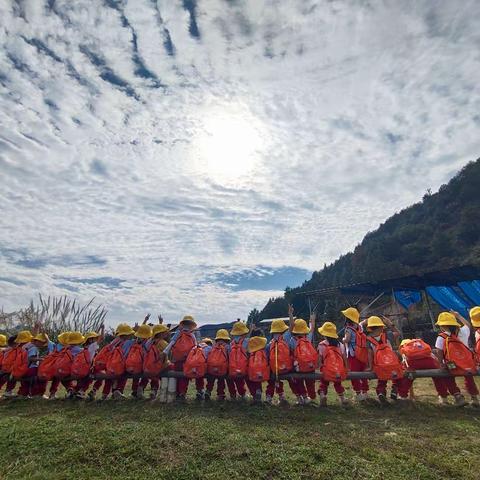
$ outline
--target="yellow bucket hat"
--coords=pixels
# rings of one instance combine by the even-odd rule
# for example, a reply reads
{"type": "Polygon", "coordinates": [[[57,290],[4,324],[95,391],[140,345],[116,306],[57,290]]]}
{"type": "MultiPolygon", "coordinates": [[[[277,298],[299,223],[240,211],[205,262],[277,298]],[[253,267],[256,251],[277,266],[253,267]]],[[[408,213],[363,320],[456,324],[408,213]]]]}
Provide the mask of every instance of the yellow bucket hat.
{"type": "Polygon", "coordinates": [[[149,325],[145,324],[141,324],[143,325],[140,325],[135,333],[135,337],[143,339],[146,339],[151,338],[152,334],[152,329],[149,325]]]}
{"type": "Polygon", "coordinates": [[[100,336],[101,335],[96,332],[90,331],[92,332],[88,332],[84,335],[85,341],[92,338],[99,338],[100,336]]]}
{"type": "Polygon", "coordinates": [[[461,326],[454,315],[452,313],[448,312],[443,312],[439,314],[436,324],[438,326],[450,326],[459,327],[461,326]]]}
{"type": "Polygon", "coordinates": [[[379,316],[370,316],[367,321],[367,328],[384,327],[386,326],[379,316]]]}
{"type": "Polygon", "coordinates": [[[479,328],[480,326],[480,306],[475,306],[469,311],[471,321],[474,328],[479,328]]]}
{"type": "Polygon", "coordinates": [[[411,339],[405,339],[401,341],[400,346],[401,347],[411,342],[413,340],[411,339]]]}
{"type": "Polygon", "coordinates": [[[319,334],[323,336],[332,338],[337,339],[338,339],[337,329],[335,324],[331,322],[325,322],[318,330],[319,334]]]}
{"type": "Polygon", "coordinates": [[[197,325],[195,321],[193,316],[189,315],[185,315],[180,323],[180,325],[187,323],[192,323],[195,329],[197,326],[197,325]]]}
{"type": "Polygon", "coordinates": [[[72,332],[63,332],[58,335],[58,343],[59,343],[64,346],[68,344],[69,338],[69,337],[72,332]]]}
{"type": "Polygon", "coordinates": [[[162,324],[157,324],[159,325],[155,325],[152,329],[152,335],[154,336],[161,333],[165,333],[165,332],[169,331],[168,327],[162,324]]]}
{"type": "Polygon", "coordinates": [[[253,353],[261,350],[264,349],[267,343],[267,339],[264,337],[254,336],[256,337],[251,337],[248,342],[248,351],[249,353],[253,353]]]}
{"type": "Polygon", "coordinates": [[[133,335],[136,333],[135,332],[128,324],[122,323],[123,324],[119,324],[116,329],[116,335],[118,336],[122,336],[133,335]]]}
{"type": "Polygon", "coordinates": [[[18,344],[22,344],[31,342],[34,338],[31,332],[27,330],[23,330],[25,331],[21,331],[17,334],[15,342],[18,344]]]}
{"type": "Polygon", "coordinates": [[[6,347],[8,345],[7,340],[7,339],[6,335],[0,334],[0,347],[6,347]]]}
{"type": "Polygon", "coordinates": [[[49,340],[48,335],[44,333],[38,333],[33,337],[33,341],[34,340],[38,341],[42,343],[47,343],[49,340]]]}
{"type": "Polygon", "coordinates": [[[276,319],[272,321],[272,322],[270,330],[270,333],[284,333],[289,328],[286,324],[282,319],[276,319]]]}
{"type": "Polygon", "coordinates": [[[85,341],[85,337],[79,332],[71,332],[68,337],[68,345],[79,345],[84,343],[85,341]]]}
{"type": "Polygon", "coordinates": [[[303,319],[299,318],[294,320],[294,326],[292,332],[295,334],[306,334],[310,333],[310,330],[308,326],[306,321],[303,319]]]}
{"type": "Polygon", "coordinates": [[[236,322],[235,322],[230,332],[231,336],[238,336],[245,335],[249,333],[249,330],[245,323],[241,322],[242,321],[238,321],[236,322]]]}
{"type": "Polygon", "coordinates": [[[206,344],[211,346],[213,343],[212,339],[208,337],[206,337],[201,341],[206,344]]]}
{"type": "Polygon", "coordinates": [[[227,330],[225,329],[219,329],[216,333],[215,341],[216,340],[220,340],[229,341],[231,340],[227,330]]]}
{"type": "Polygon", "coordinates": [[[360,314],[357,309],[353,307],[350,307],[340,312],[348,319],[352,321],[357,324],[359,323],[360,318],[360,314]]]}

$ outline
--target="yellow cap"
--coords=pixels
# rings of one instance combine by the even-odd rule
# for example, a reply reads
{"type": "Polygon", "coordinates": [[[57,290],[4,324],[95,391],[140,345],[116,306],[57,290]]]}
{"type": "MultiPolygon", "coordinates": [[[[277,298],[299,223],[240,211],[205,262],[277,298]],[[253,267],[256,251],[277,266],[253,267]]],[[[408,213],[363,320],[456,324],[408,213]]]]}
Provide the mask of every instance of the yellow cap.
{"type": "Polygon", "coordinates": [[[180,325],[187,323],[192,323],[195,329],[197,326],[197,325],[195,321],[193,316],[189,315],[185,315],[180,323],[180,325]]]}
{"type": "Polygon", "coordinates": [[[63,332],[58,335],[58,342],[62,345],[64,346],[68,344],[69,340],[69,337],[72,332],[63,332]]]}
{"type": "Polygon", "coordinates": [[[370,316],[367,321],[367,328],[384,327],[386,326],[379,316],[370,316]]]}
{"type": "Polygon", "coordinates": [[[27,330],[23,331],[21,331],[17,334],[15,342],[18,344],[22,344],[31,342],[33,340],[33,336],[31,332],[27,330]]]}
{"type": "Polygon", "coordinates": [[[38,341],[42,343],[47,343],[49,339],[47,335],[48,334],[42,333],[38,333],[33,337],[33,341],[34,340],[38,341]]]}
{"type": "Polygon", "coordinates": [[[401,347],[407,344],[413,340],[411,339],[405,339],[401,341],[400,346],[401,347]]]}
{"type": "Polygon", "coordinates": [[[152,335],[154,336],[158,334],[167,332],[169,331],[168,327],[162,324],[157,324],[159,325],[154,325],[154,327],[152,329],[152,335]]]}
{"type": "Polygon", "coordinates": [[[135,333],[135,337],[143,339],[146,339],[151,338],[152,334],[152,329],[149,325],[145,324],[141,324],[143,325],[140,325],[135,333]]]}
{"type": "Polygon", "coordinates": [[[264,349],[267,343],[267,339],[264,337],[254,336],[256,337],[251,337],[248,342],[248,351],[249,353],[253,353],[258,351],[264,349]]]}
{"type": "Polygon", "coordinates": [[[438,326],[450,326],[459,327],[461,326],[454,315],[452,313],[448,312],[443,312],[439,314],[436,324],[438,326]]]}
{"type": "Polygon", "coordinates": [[[348,319],[358,324],[360,319],[360,314],[357,309],[353,307],[350,307],[340,312],[348,319]]]}
{"type": "Polygon", "coordinates": [[[292,332],[295,334],[306,334],[310,333],[310,330],[308,326],[306,321],[303,319],[299,318],[294,321],[294,326],[292,332]]]}
{"type": "Polygon", "coordinates": [[[6,335],[0,334],[0,347],[6,347],[8,345],[7,340],[7,339],[6,335]]]}
{"type": "Polygon", "coordinates": [[[121,336],[134,335],[135,333],[135,331],[127,324],[121,323],[123,324],[119,324],[116,329],[116,334],[117,336],[121,336]]]}
{"type": "Polygon", "coordinates": [[[85,337],[79,332],[71,332],[68,336],[68,345],[79,345],[84,343],[85,341],[85,337]]]}
{"type": "Polygon", "coordinates": [[[318,327],[318,332],[323,336],[338,339],[337,329],[335,324],[331,322],[325,322],[319,329],[318,327]]]}
{"type": "Polygon", "coordinates": [[[270,333],[284,333],[289,328],[286,324],[282,319],[276,319],[272,321],[272,322],[270,330],[270,333]]]}
{"type": "Polygon", "coordinates": [[[97,338],[101,335],[96,332],[90,331],[92,332],[88,332],[84,335],[85,341],[92,338],[97,338]]]}
{"type": "Polygon", "coordinates": [[[479,328],[480,326],[480,306],[476,306],[472,308],[469,313],[470,314],[470,318],[472,322],[472,326],[476,328],[479,328]]]}
{"type": "Polygon", "coordinates": [[[213,344],[213,342],[211,338],[207,337],[205,337],[202,341],[206,344],[211,345],[213,344]]]}
{"type": "Polygon", "coordinates": [[[235,322],[230,332],[231,336],[238,336],[245,335],[249,333],[249,330],[245,323],[241,322],[242,321],[238,321],[236,322],[235,322]]]}
{"type": "Polygon", "coordinates": [[[229,341],[231,340],[227,330],[225,329],[219,329],[216,333],[215,341],[216,340],[220,340],[229,341]]]}

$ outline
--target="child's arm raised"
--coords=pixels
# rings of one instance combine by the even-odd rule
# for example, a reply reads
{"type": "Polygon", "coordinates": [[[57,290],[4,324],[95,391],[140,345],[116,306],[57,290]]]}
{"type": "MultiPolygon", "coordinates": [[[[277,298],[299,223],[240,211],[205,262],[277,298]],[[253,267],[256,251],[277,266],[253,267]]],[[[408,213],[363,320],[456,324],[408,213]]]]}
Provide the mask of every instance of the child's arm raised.
{"type": "Polygon", "coordinates": [[[288,308],[289,324],[289,331],[292,332],[294,325],[294,316],[293,318],[294,311],[293,306],[292,304],[288,304],[288,308]]]}
{"type": "Polygon", "coordinates": [[[466,326],[471,329],[471,325],[469,321],[466,319],[459,313],[453,310],[450,310],[450,314],[451,312],[459,322],[462,323],[463,326],[466,326]]]}

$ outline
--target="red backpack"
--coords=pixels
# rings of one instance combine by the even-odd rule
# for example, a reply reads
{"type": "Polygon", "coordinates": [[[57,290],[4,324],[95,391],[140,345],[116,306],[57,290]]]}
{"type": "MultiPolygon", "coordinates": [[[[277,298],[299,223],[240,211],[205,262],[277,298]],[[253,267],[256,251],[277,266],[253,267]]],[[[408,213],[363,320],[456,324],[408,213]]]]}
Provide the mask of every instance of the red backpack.
{"type": "Polygon", "coordinates": [[[2,350],[0,352],[0,372],[3,372],[2,368],[3,360],[5,353],[5,352],[6,351],[2,350]]]}
{"type": "Polygon", "coordinates": [[[156,344],[152,342],[144,356],[143,367],[143,372],[148,376],[156,377],[161,373],[165,366],[165,354],[161,352],[156,344]]]}
{"type": "Polygon", "coordinates": [[[426,342],[421,339],[413,339],[406,343],[399,348],[400,353],[406,357],[407,361],[412,360],[422,359],[431,357],[432,351],[431,347],[426,342]]]}
{"type": "Polygon", "coordinates": [[[264,382],[270,380],[270,368],[268,363],[267,356],[265,350],[260,350],[250,354],[248,358],[248,376],[250,381],[255,382],[264,382]]]}
{"type": "Polygon", "coordinates": [[[179,336],[171,350],[171,357],[173,362],[185,361],[189,353],[196,345],[196,343],[191,332],[181,331],[179,336]]]}
{"type": "Polygon", "coordinates": [[[208,374],[219,377],[226,375],[228,370],[228,363],[227,346],[224,344],[216,343],[213,347],[208,356],[207,361],[207,370],[208,374]]]}
{"type": "Polygon", "coordinates": [[[88,376],[91,370],[92,363],[88,349],[89,348],[84,348],[81,352],[76,355],[73,361],[71,369],[71,375],[76,378],[84,378],[88,376]]]}
{"type": "Polygon", "coordinates": [[[117,377],[118,376],[122,376],[125,372],[125,359],[123,351],[123,342],[121,342],[115,346],[111,352],[110,356],[108,358],[106,366],[106,373],[113,376],[117,377]]]}
{"type": "Polygon", "coordinates": [[[71,376],[72,365],[73,363],[74,357],[69,347],[64,347],[59,353],[55,363],[55,376],[60,379],[65,378],[71,376]]]}
{"type": "Polygon", "coordinates": [[[7,373],[11,373],[14,365],[16,356],[17,356],[17,352],[20,347],[14,347],[4,353],[2,364],[2,372],[7,373]]]}
{"type": "Polygon", "coordinates": [[[336,382],[345,380],[347,377],[347,370],[345,366],[344,358],[339,347],[338,346],[328,345],[325,353],[321,370],[323,375],[323,380],[330,382],[336,382]]]}
{"type": "Polygon", "coordinates": [[[361,328],[355,329],[351,327],[346,327],[354,333],[355,337],[355,349],[354,353],[357,360],[364,364],[368,364],[368,356],[367,339],[366,335],[361,328]]]}
{"type": "Polygon", "coordinates": [[[385,380],[398,379],[403,377],[403,368],[398,357],[386,340],[381,343],[377,342],[373,337],[368,337],[368,340],[375,346],[373,361],[373,370],[379,380],[385,380]]]}
{"type": "Polygon", "coordinates": [[[60,352],[55,350],[45,356],[40,363],[37,373],[38,378],[42,381],[50,381],[55,377],[56,373],[56,362],[60,352]]]}
{"type": "Polygon", "coordinates": [[[115,344],[110,343],[110,344],[103,346],[94,358],[93,361],[94,372],[97,373],[104,371],[106,371],[108,361],[115,347],[119,343],[113,343],[115,344]]]}
{"type": "Polygon", "coordinates": [[[289,346],[282,336],[272,339],[270,343],[269,361],[271,370],[273,374],[277,376],[283,374],[287,373],[291,371],[293,367],[293,362],[292,357],[289,346]]]}
{"type": "Polygon", "coordinates": [[[22,347],[18,348],[12,370],[11,371],[12,376],[16,379],[20,379],[24,377],[27,373],[29,369],[29,364],[28,353],[27,349],[22,347]]]}
{"type": "Polygon", "coordinates": [[[195,346],[188,354],[184,364],[183,369],[184,375],[188,378],[202,378],[205,376],[207,369],[207,360],[203,348],[199,346],[195,346]]]}
{"type": "Polygon", "coordinates": [[[318,353],[310,341],[305,337],[301,337],[297,339],[297,343],[294,352],[294,360],[297,365],[297,371],[301,373],[305,373],[314,372],[317,366],[318,362],[318,353]]]}
{"type": "Polygon", "coordinates": [[[141,343],[134,343],[130,349],[125,362],[125,368],[126,372],[130,374],[134,374],[138,375],[138,374],[142,373],[143,369],[144,357],[144,345],[141,343]]]}
{"type": "Polygon", "coordinates": [[[456,374],[468,374],[476,372],[476,366],[473,352],[460,340],[458,339],[457,335],[452,334],[450,337],[444,333],[439,334],[444,340],[444,346],[443,350],[445,362],[450,372],[456,374]]]}
{"type": "Polygon", "coordinates": [[[228,370],[229,376],[234,378],[245,377],[248,372],[248,359],[246,351],[243,346],[243,339],[238,342],[231,342],[231,348],[229,354],[229,363],[228,370]]]}

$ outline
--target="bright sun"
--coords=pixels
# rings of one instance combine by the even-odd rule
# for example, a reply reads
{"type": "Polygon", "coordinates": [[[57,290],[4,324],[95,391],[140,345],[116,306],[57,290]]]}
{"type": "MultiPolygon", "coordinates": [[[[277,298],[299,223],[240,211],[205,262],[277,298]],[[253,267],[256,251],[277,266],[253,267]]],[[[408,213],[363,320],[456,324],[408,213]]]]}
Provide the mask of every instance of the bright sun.
{"type": "Polygon", "coordinates": [[[250,115],[241,114],[234,112],[217,110],[208,114],[203,121],[203,130],[195,143],[197,150],[197,157],[201,170],[208,176],[219,183],[236,183],[246,179],[256,166],[260,155],[260,150],[264,147],[261,134],[261,127],[256,119],[250,115]]]}

